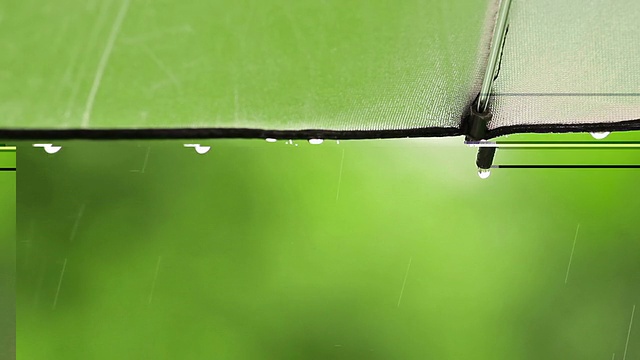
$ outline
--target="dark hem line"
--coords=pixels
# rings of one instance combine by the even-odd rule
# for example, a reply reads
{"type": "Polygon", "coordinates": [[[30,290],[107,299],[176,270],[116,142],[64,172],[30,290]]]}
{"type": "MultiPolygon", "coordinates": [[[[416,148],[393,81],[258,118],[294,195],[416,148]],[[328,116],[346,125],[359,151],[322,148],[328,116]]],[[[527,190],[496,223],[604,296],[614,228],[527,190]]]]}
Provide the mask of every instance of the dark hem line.
{"type": "Polygon", "coordinates": [[[106,140],[159,139],[219,139],[223,138],[250,139],[260,139],[273,138],[281,140],[331,139],[340,140],[361,139],[402,138],[456,136],[463,135],[461,129],[450,127],[445,128],[431,127],[429,128],[422,128],[395,130],[326,130],[316,129],[294,130],[272,130],[241,128],[199,128],[129,129],[66,129],[62,130],[52,129],[20,129],[14,130],[0,129],[0,139],[45,140],[69,140],[73,139],[106,140]]]}
{"type": "MultiPolygon", "coordinates": [[[[401,138],[419,138],[457,136],[465,135],[462,129],[450,127],[432,127],[428,128],[401,129],[397,130],[328,130],[316,129],[294,130],[273,130],[242,128],[212,128],[114,129],[0,129],[0,139],[13,140],[118,140],[173,139],[258,139],[274,138],[281,140],[329,139],[342,140],[401,138]]],[[[563,133],[576,132],[627,131],[640,130],[640,119],[610,123],[574,124],[526,125],[517,125],[500,127],[487,132],[487,139],[495,138],[499,136],[522,133],[563,133]]]]}

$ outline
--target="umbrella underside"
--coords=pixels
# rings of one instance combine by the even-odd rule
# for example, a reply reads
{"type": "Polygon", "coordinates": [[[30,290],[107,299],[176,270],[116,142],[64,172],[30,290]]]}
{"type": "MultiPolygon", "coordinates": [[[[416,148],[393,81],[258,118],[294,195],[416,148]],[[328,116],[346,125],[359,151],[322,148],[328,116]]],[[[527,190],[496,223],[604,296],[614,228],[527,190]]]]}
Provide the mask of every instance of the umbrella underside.
{"type": "MultiPolygon", "coordinates": [[[[0,44],[2,48],[0,102],[0,136],[7,138],[114,138],[195,137],[366,138],[464,135],[464,114],[479,94],[491,52],[493,34],[501,3],[493,0],[476,1],[412,0],[399,3],[379,0],[348,2],[339,1],[303,2],[290,0],[260,1],[157,2],[61,0],[51,4],[30,0],[0,5],[3,18],[0,44]]],[[[624,130],[640,129],[640,55],[640,34],[634,27],[640,3],[630,0],[616,2],[535,0],[526,2],[514,0],[509,12],[509,21],[496,78],[491,91],[488,137],[517,132],[624,130]]]]}

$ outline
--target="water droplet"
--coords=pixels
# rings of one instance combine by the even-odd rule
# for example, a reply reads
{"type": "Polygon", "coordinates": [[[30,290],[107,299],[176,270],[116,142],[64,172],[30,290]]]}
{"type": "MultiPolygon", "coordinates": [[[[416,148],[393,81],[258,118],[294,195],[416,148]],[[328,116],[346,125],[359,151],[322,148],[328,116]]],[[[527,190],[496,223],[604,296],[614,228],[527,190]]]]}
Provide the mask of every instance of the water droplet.
{"type": "Polygon", "coordinates": [[[58,152],[61,148],[61,146],[55,146],[52,144],[33,144],[33,147],[42,147],[46,153],[47,152],[49,154],[53,154],[58,152]]]}
{"type": "Polygon", "coordinates": [[[199,144],[184,144],[184,147],[191,147],[199,154],[203,154],[207,153],[210,149],[210,146],[203,146],[199,144]]]}
{"type": "Polygon", "coordinates": [[[490,170],[491,169],[478,169],[478,175],[481,179],[485,179],[489,177],[491,173],[490,170]]]}
{"type": "Polygon", "coordinates": [[[601,140],[607,137],[610,133],[611,132],[592,132],[591,135],[594,139],[601,140]]]}
{"type": "Polygon", "coordinates": [[[61,148],[61,146],[55,146],[51,145],[49,146],[44,148],[45,152],[50,153],[48,154],[53,154],[58,152],[61,148]]]}
{"type": "Polygon", "coordinates": [[[272,143],[276,142],[278,140],[274,138],[266,138],[266,141],[272,143]]]}
{"type": "Polygon", "coordinates": [[[203,146],[199,145],[195,147],[195,151],[199,154],[203,154],[207,153],[210,149],[210,146],[203,146]]]}
{"type": "Polygon", "coordinates": [[[340,144],[340,140],[337,140],[337,144],[340,144]]]}
{"type": "Polygon", "coordinates": [[[315,145],[322,144],[324,140],[322,139],[309,139],[308,142],[313,145],[315,145]]]}

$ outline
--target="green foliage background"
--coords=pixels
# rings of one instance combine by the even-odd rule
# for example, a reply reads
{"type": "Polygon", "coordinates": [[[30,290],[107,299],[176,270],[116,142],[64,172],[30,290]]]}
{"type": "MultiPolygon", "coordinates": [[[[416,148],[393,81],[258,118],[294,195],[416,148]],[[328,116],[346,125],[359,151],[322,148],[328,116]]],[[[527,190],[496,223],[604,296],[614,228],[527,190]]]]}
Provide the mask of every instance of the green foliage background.
{"type": "MultiPolygon", "coordinates": [[[[16,173],[11,171],[0,171],[0,358],[7,358],[14,357],[15,351],[15,309],[15,305],[16,253],[16,173]]],[[[16,168],[16,155],[15,151],[0,150],[0,168],[16,168]]]]}
{"type": "MultiPolygon", "coordinates": [[[[476,150],[462,146],[461,138],[363,141],[328,141],[313,146],[303,141],[268,143],[263,140],[201,140],[212,149],[202,156],[177,141],[62,142],[63,150],[51,156],[22,142],[18,153],[17,352],[20,359],[324,359],[328,358],[409,359],[586,359],[622,359],[627,345],[626,359],[640,358],[640,329],[628,332],[633,306],[640,303],[640,187],[639,170],[530,170],[496,169],[488,180],[478,179],[473,164],[476,150]]],[[[571,163],[640,164],[639,150],[596,151],[592,150],[498,150],[496,164],[571,163]]],[[[588,140],[589,134],[510,136],[508,140],[588,140]]],[[[611,134],[609,140],[638,140],[638,133],[611,134]]]]}

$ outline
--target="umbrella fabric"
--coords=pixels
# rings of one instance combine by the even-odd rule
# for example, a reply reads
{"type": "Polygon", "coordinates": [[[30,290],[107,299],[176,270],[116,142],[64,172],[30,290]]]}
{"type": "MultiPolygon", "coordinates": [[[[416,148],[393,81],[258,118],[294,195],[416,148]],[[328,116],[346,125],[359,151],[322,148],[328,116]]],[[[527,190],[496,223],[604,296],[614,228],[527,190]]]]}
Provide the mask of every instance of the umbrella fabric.
{"type": "MultiPolygon", "coordinates": [[[[1,4],[0,61],[0,137],[95,138],[195,137],[368,138],[419,136],[451,136],[465,134],[464,115],[479,94],[489,60],[493,34],[501,4],[498,0],[358,1],[209,1],[205,2],[95,1],[63,0],[50,3],[28,0],[1,4]]],[[[495,116],[489,124],[489,136],[515,132],[613,130],[639,129],[640,101],[637,95],[640,35],[633,25],[640,6],[635,0],[618,1],[613,5],[600,1],[515,1],[513,6],[490,107],[495,116]]]]}
{"type": "Polygon", "coordinates": [[[511,8],[509,29],[505,43],[500,70],[493,89],[493,117],[488,129],[500,132],[531,132],[639,129],[640,125],[640,35],[637,26],[637,19],[640,14],[640,1],[568,1],[536,0],[532,1],[514,1],[511,8]]]}

